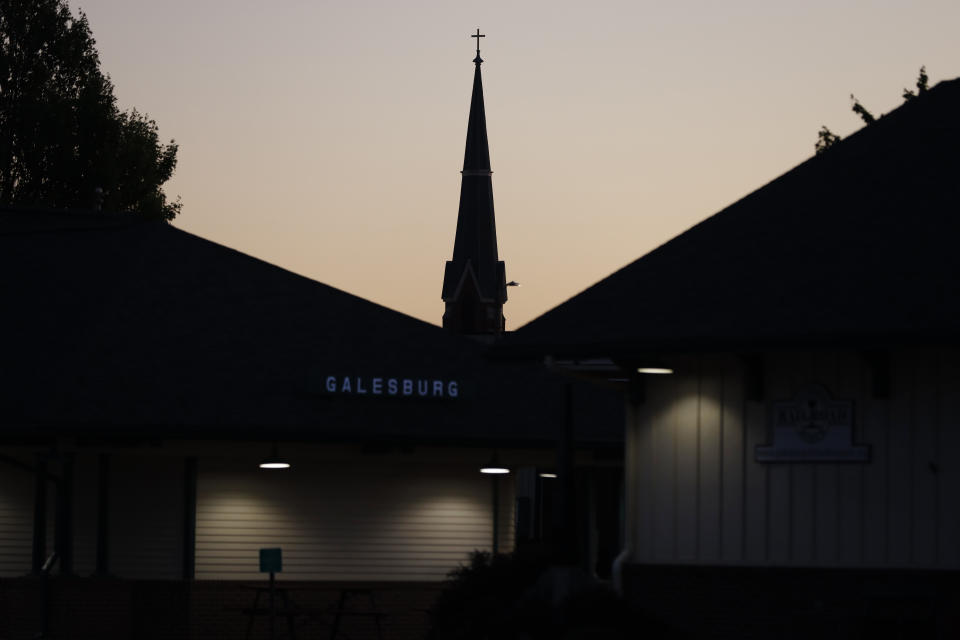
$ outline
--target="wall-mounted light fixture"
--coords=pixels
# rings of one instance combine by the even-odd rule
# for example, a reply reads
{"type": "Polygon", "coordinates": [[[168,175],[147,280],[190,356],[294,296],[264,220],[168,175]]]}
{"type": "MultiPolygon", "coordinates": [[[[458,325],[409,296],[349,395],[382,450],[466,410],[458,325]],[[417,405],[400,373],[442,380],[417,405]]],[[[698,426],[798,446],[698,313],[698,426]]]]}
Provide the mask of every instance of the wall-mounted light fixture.
{"type": "Polygon", "coordinates": [[[554,479],[558,478],[558,474],[553,472],[540,472],[538,477],[545,479],[554,479]]]}
{"type": "Polygon", "coordinates": [[[285,459],[280,457],[278,453],[278,445],[274,441],[271,455],[268,456],[261,461],[258,468],[265,469],[287,469],[291,467],[290,463],[285,459]]]}

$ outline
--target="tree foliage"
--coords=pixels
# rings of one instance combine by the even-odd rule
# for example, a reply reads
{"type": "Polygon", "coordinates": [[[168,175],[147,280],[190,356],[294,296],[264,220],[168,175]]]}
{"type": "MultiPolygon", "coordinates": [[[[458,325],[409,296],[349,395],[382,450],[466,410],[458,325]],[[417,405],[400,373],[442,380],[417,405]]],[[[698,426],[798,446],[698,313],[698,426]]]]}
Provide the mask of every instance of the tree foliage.
{"type": "Polygon", "coordinates": [[[873,124],[876,120],[876,119],[858,100],[852,93],[851,95],[852,107],[852,111],[858,115],[863,121],[867,125],[873,124]]]}
{"type": "Polygon", "coordinates": [[[824,125],[821,129],[818,133],[818,139],[815,145],[816,154],[820,154],[841,140],[839,136],[835,134],[824,125]]]}
{"type": "Polygon", "coordinates": [[[111,79],[100,70],[100,62],[86,16],[81,12],[74,18],[64,0],[0,0],[0,187],[0,204],[62,208],[102,208],[114,211],[129,211],[168,220],[180,213],[181,201],[168,201],[161,187],[175,172],[177,143],[160,144],[156,122],[135,110],[124,112],[118,109],[111,79]]]}
{"type": "MultiPolygon", "coordinates": [[[[821,154],[841,140],[840,136],[833,134],[825,125],[818,133],[818,139],[814,146],[817,155],[821,154]]],[[[929,78],[926,72],[925,66],[921,66],[916,84],[916,92],[904,88],[902,95],[905,103],[927,91],[929,78]]],[[[877,119],[870,111],[865,108],[853,94],[851,93],[852,111],[858,115],[866,125],[872,125],[877,119]]]]}
{"type": "Polygon", "coordinates": [[[917,81],[916,82],[916,94],[912,90],[904,89],[902,95],[905,102],[906,102],[924,93],[928,90],[928,77],[924,66],[921,66],[917,81]]]}

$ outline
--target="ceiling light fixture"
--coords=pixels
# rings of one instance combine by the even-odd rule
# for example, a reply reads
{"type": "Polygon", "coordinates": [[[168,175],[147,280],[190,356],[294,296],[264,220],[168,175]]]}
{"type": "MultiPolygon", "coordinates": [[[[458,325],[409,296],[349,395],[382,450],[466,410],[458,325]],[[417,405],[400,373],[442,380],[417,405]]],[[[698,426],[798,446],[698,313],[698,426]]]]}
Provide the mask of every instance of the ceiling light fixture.
{"type": "Polygon", "coordinates": [[[667,375],[675,373],[672,368],[661,366],[642,366],[637,368],[637,372],[642,374],[657,375],[667,375]]]}
{"type": "Polygon", "coordinates": [[[496,475],[509,474],[511,470],[499,462],[498,456],[495,450],[490,461],[480,467],[480,472],[484,474],[492,474],[496,475]]]}
{"type": "Polygon", "coordinates": [[[278,451],[278,446],[275,441],[273,444],[272,454],[261,461],[258,468],[265,469],[287,469],[291,467],[289,462],[279,456],[278,451]]]}

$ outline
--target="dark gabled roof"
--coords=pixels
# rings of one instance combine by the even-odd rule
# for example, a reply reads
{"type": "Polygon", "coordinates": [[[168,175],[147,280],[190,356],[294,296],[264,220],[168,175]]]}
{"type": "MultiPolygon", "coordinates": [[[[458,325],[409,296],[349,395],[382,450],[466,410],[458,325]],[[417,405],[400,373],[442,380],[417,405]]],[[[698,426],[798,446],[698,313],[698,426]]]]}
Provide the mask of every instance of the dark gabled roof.
{"type": "MultiPolygon", "coordinates": [[[[387,439],[425,442],[478,443],[496,441],[552,443],[556,436],[560,387],[537,367],[492,364],[483,359],[483,345],[162,223],[102,214],[0,210],[0,299],[4,300],[0,324],[0,436],[35,433],[192,435],[196,436],[365,440],[387,439]],[[325,380],[328,375],[365,376],[369,388],[372,376],[457,380],[463,389],[458,400],[409,400],[324,394],[325,380]]],[[[584,440],[616,441],[615,427],[583,432],[584,440]]]]}
{"type": "Polygon", "coordinates": [[[957,340],[960,331],[960,79],[941,84],[623,268],[518,330],[511,340],[521,350],[583,353],[689,349],[772,344],[888,344],[892,341],[957,340]]]}

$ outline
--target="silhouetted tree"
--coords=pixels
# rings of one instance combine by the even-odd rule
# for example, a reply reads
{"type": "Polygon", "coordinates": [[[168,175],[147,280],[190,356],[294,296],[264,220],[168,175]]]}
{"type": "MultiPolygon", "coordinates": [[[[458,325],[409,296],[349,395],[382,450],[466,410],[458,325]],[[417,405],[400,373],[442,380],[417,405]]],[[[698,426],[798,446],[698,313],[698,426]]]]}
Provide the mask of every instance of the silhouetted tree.
{"type": "MultiPolygon", "coordinates": [[[[821,129],[818,133],[818,139],[815,145],[815,150],[817,155],[822,153],[841,140],[841,138],[830,131],[825,125],[821,129]]],[[[928,77],[924,66],[921,66],[916,85],[916,94],[911,90],[904,89],[902,96],[905,102],[910,100],[921,94],[925,93],[928,89],[928,77]]],[[[851,94],[852,106],[852,111],[858,115],[864,122],[867,125],[873,124],[877,119],[859,101],[853,94],[851,94]]]]}
{"type": "Polygon", "coordinates": [[[819,155],[835,144],[840,141],[841,137],[833,133],[824,125],[818,133],[818,140],[815,146],[816,154],[819,155]]]}
{"type": "Polygon", "coordinates": [[[873,124],[877,119],[864,107],[860,103],[853,94],[851,94],[852,106],[852,111],[858,115],[867,125],[873,124]]]}
{"type": "Polygon", "coordinates": [[[156,122],[135,110],[121,112],[117,107],[110,77],[101,72],[99,59],[86,16],[81,12],[74,18],[64,0],[0,0],[0,204],[73,208],[102,208],[117,211],[131,211],[168,220],[176,216],[182,207],[179,199],[170,203],[160,187],[171,177],[176,165],[177,144],[172,140],[165,145],[159,142],[156,122]]]}
{"type": "Polygon", "coordinates": [[[905,102],[906,102],[918,95],[925,93],[928,89],[928,77],[926,73],[925,66],[921,66],[916,85],[917,93],[907,89],[904,89],[902,96],[905,102]]]}

